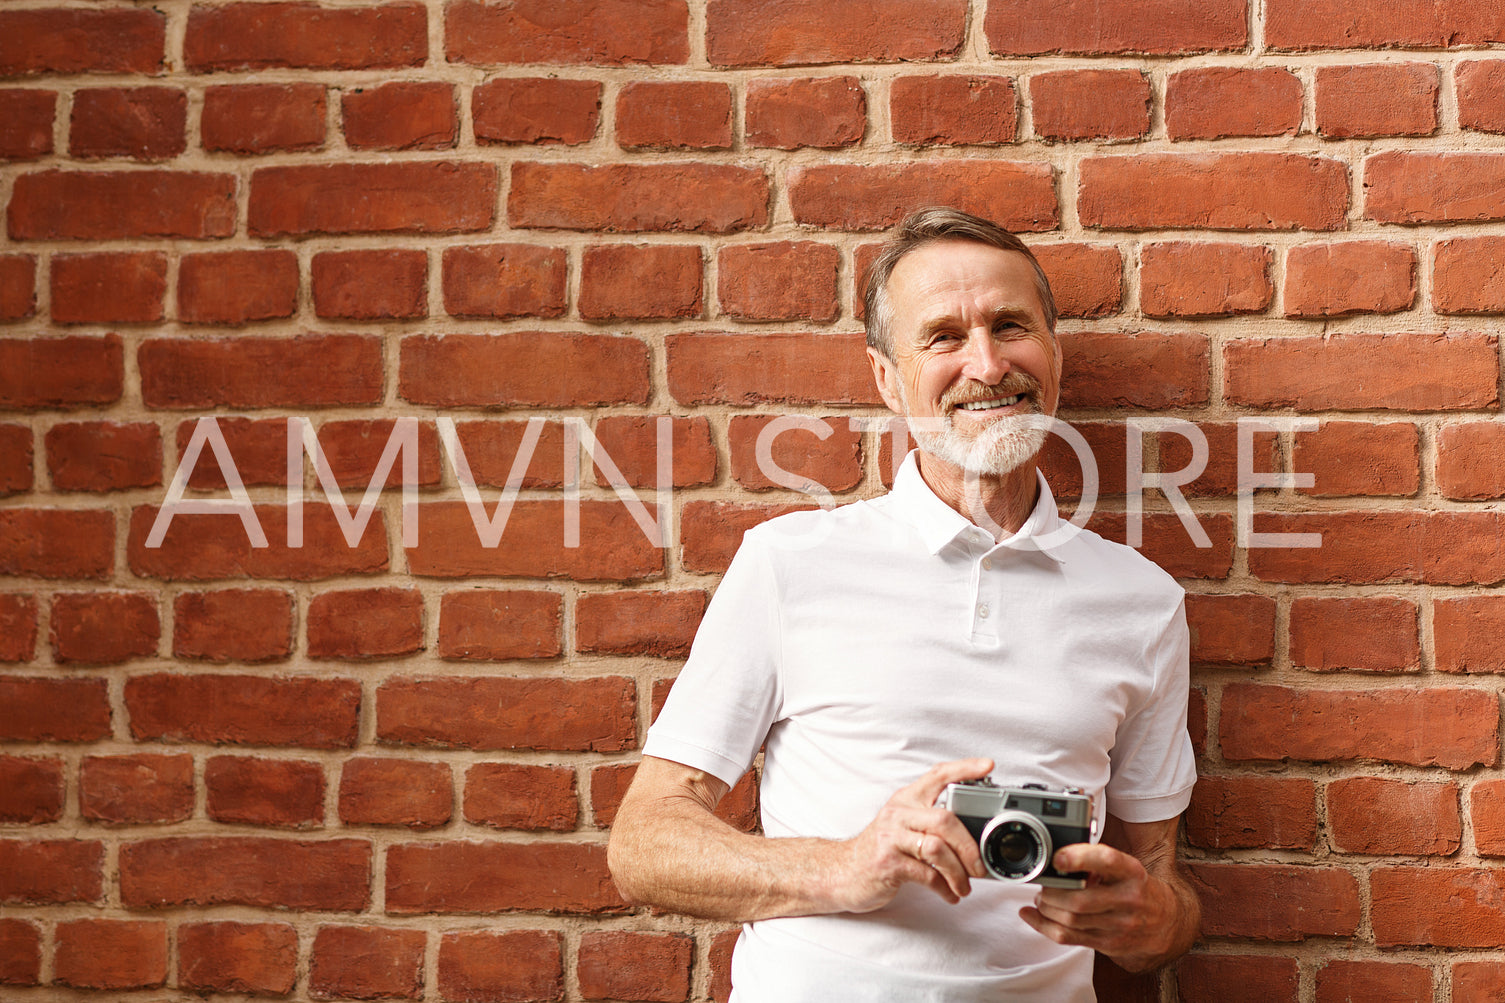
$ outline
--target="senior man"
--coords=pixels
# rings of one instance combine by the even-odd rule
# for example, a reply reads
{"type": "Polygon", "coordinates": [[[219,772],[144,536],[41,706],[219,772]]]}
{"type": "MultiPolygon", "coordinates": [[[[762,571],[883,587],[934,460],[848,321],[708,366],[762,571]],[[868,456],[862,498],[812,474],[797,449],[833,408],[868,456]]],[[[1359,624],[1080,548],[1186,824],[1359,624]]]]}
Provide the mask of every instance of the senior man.
{"type": "Polygon", "coordinates": [[[1092,948],[1131,970],[1150,970],[1186,951],[1196,935],[1199,907],[1175,860],[1177,818],[1189,801],[1196,770],[1186,727],[1188,642],[1181,587],[1135,551],[1063,522],[1035,462],[1060,397],[1061,361],[1050,284],[1025,244],[990,222],[953,209],[931,208],[906,218],[871,267],[866,297],[868,358],[884,403],[906,418],[916,442],[887,495],[830,510],[789,514],[749,531],[706,613],[689,658],[645,743],[643,761],[613,825],[609,865],[627,899],[694,916],[743,922],[730,973],[735,1003],[810,1001],[1092,1001],[1092,948]],[[991,776],[1001,785],[1081,790],[1092,798],[1103,838],[1057,848],[1054,870],[1087,876],[1079,888],[989,878],[975,836],[937,800],[948,785],[991,776]],[[763,748],[760,795],[763,836],[742,833],[713,817],[717,803],[763,748]]]}

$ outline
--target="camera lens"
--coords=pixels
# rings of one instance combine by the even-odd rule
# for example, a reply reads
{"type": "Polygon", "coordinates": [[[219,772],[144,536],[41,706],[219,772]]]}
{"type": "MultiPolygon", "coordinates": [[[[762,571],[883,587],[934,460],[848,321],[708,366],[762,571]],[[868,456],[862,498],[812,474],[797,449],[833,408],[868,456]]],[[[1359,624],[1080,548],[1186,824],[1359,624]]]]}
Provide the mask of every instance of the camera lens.
{"type": "Polygon", "coordinates": [[[1043,872],[1049,861],[1052,851],[1049,834],[1033,816],[1016,812],[1009,812],[994,817],[985,828],[978,842],[985,867],[996,879],[1028,882],[1043,872]]]}

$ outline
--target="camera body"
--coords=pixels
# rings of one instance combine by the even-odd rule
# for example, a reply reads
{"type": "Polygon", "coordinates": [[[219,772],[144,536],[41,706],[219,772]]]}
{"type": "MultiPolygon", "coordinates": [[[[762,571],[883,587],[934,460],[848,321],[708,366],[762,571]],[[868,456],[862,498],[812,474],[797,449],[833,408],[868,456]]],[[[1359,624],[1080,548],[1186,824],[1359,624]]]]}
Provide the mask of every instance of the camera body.
{"type": "Polygon", "coordinates": [[[999,786],[985,779],[971,782],[947,784],[935,804],[953,811],[977,841],[988,876],[999,880],[1035,883],[1044,886],[1062,888],[1085,888],[1086,873],[1060,873],[1050,863],[1055,850],[1066,845],[1091,841],[1093,830],[1093,799],[1078,788],[1052,791],[1037,783],[1015,787],[999,786]]]}

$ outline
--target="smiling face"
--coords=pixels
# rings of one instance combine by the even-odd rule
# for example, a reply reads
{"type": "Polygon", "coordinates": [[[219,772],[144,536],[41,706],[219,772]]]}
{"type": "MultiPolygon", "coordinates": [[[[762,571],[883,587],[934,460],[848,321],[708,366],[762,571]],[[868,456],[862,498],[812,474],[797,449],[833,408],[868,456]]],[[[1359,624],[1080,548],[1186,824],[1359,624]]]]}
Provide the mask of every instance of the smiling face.
{"type": "Polygon", "coordinates": [[[1003,475],[1022,467],[1038,453],[1047,431],[1026,425],[1031,415],[1054,415],[1059,399],[1060,352],[1038,293],[1033,265],[1023,254],[969,241],[943,240],[922,246],[899,260],[886,285],[893,358],[871,348],[868,353],[878,387],[888,407],[910,419],[911,430],[924,453],[948,465],[983,475],[1003,475]]]}

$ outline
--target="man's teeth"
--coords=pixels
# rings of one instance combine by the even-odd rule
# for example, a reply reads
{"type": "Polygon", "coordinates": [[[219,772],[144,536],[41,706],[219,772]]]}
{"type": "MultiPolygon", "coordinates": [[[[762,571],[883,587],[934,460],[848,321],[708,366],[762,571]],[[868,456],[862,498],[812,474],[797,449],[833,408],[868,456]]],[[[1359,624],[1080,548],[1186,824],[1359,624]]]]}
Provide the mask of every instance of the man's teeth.
{"type": "Polygon", "coordinates": [[[980,410],[1011,406],[1022,399],[1023,394],[1017,394],[1010,397],[995,398],[986,400],[966,402],[957,406],[966,410],[980,410]]]}

